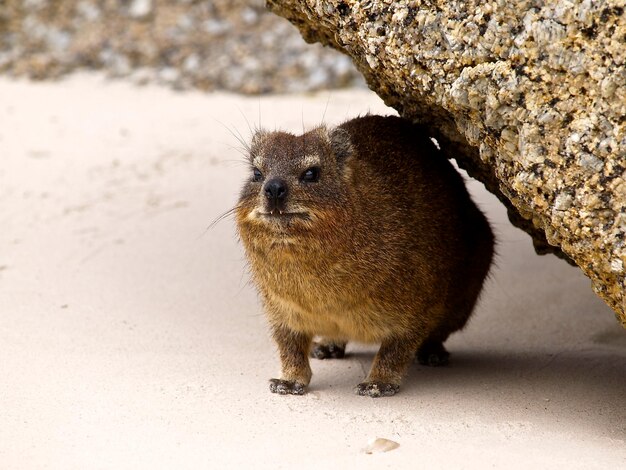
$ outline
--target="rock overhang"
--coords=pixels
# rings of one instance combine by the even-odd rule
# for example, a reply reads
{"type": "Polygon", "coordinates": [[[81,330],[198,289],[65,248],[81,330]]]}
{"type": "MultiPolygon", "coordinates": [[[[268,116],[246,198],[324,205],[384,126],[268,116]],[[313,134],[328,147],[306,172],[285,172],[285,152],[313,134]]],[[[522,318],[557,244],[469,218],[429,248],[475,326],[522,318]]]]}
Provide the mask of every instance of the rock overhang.
{"type": "Polygon", "coordinates": [[[468,1],[294,0],[267,1],[268,8],[296,24],[306,41],[327,44],[349,55],[374,91],[403,116],[426,126],[441,145],[442,152],[479,180],[507,206],[510,221],[530,234],[538,254],[553,253],[579,266],[592,282],[593,290],[615,310],[618,319],[626,326],[626,299],[624,292],[626,261],[626,10],[623,0],[538,2],[529,0],[484,2],[468,1]]]}

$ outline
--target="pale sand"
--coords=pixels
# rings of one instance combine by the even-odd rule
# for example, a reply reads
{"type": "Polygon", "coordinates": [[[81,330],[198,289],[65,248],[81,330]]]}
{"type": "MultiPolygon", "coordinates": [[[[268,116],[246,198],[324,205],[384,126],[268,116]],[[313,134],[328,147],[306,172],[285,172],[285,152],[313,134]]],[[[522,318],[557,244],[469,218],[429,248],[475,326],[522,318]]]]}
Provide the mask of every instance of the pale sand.
{"type": "Polygon", "coordinates": [[[368,369],[375,347],[353,345],[344,361],[314,361],[311,392],[302,398],[270,395],[267,380],[278,372],[278,362],[257,297],[249,282],[231,219],[204,233],[210,221],[233,205],[246,170],[234,139],[218,121],[250,136],[244,118],[271,128],[275,126],[297,131],[321,121],[327,101],[326,122],[334,123],[363,112],[389,112],[374,94],[363,90],[306,96],[247,98],[220,94],[178,93],[155,87],[138,88],[122,83],[105,83],[99,77],[81,76],[53,85],[0,80],[0,469],[311,468],[508,468],[626,469],[626,334],[580,272],[553,257],[536,257],[527,235],[509,225],[501,205],[476,182],[470,187],[492,221],[499,238],[498,262],[470,326],[448,342],[453,359],[449,368],[432,369],[414,365],[399,396],[375,400],[354,395],[352,389],[368,369]],[[384,454],[365,455],[361,449],[375,436],[398,441],[401,447],[384,454]]]}

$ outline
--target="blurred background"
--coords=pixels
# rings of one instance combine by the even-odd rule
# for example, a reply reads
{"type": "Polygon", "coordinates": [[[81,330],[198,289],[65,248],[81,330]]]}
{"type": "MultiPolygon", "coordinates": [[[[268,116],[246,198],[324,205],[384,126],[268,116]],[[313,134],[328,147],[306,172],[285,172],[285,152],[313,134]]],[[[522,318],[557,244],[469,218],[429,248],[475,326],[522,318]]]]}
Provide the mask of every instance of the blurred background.
{"type": "Polygon", "coordinates": [[[363,81],[348,57],[318,44],[306,44],[295,27],[285,20],[266,11],[263,0],[1,0],[0,5],[0,73],[6,76],[27,77],[38,80],[58,78],[78,69],[102,70],[110,77],[127,77],[137,84],[156,83],[166,84],[178,89],[224,90],[248,94],[304,92],[358,85],[363,87],[363,81]]]}

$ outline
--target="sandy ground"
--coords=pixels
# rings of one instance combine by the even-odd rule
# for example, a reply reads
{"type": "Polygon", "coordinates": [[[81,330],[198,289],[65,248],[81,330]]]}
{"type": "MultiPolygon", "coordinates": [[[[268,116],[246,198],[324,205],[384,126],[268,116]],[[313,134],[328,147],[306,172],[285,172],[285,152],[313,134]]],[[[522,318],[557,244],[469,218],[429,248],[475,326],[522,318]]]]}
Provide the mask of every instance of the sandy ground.
{"type": "Polygon", "coordinates": [[[232,220],[225,220],[206,232],[209,222],[233,205],[246,170],[227,126],[249,136],[247,123],[298,130],[322,120],[333,123],[367,111],[390,113],[373,93],[365,91],[332,92],[314,96],[247,98],[220,94],[178,93],[154,87],[139,88],[123,83],[107,83],[94,76],[79,76],[57,84],[35,84],[0,80],[0,467],[4,469],[322,468],[338,465],[342,468],[535,468],[626,469],[626,334],[580,272],[553,257],[535,257],[528,236],[510,226],[499,203],[476,182],[470,188],[494,224],[500,242],[498,262],[470,326],[448,342],[453,361],[449,368],[430,369],[415,364],[399,396],[375,400],[354,395],[352,389],[369,367],[375,347],[353,345],[344,361],[314,361],[311,392],[302,398],[270,395],[267,380],[278,371],[278,362],[256,294],[249,282],[232,220]],[[388,453],[367,455],[361,449],[376,436],[395,440],[401,447],[388,453]]]}

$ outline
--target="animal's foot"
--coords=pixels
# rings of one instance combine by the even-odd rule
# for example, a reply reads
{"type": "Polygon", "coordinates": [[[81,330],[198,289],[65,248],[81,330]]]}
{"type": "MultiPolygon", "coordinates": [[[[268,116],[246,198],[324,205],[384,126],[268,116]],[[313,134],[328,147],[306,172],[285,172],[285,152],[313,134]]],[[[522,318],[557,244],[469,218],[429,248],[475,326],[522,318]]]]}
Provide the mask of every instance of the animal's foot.
{"type": "Polygon", "coordinates": [[[276,393],[280,395],[304,395],[306,392],[306,385],[296,381],[291,381],[279,379],[270,379],[270,390],[272,393],[276,393]]]}
{"type": "Polygon", "coordinates": [[[400,387],[399,384],[390,383],[382,382],[364,382],[359,384],[358,384],[355,390],[356,394],[362,396],[368,396],[373,398],[394,396],[398,392],[400,387]]]}
{"type": "Polygon", "coordinates": [[[332,342],[327,343],[314,343],[310,353],[311,357],[318,359],[339,359],[344,358],[345,354],[345,344],[340,344],[332,342]]]}
{"type": "Polygon", "coordinates": [[[427,343],[420,347],[417,353],[418,362],[423,365],[435,367],[448,365],[450,354],[445,348],[442,343],[427,343]]]}

